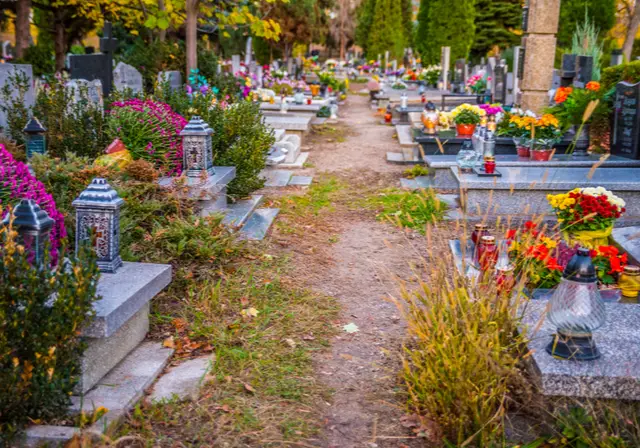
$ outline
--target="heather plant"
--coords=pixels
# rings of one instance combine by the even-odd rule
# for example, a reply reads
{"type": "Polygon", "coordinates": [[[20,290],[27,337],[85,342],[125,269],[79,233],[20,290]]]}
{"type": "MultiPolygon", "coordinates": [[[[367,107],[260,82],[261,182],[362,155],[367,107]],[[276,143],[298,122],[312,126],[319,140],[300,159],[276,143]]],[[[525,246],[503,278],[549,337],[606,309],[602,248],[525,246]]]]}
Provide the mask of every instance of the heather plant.
{"type": "Polygon", "coordinates": [[[4,218],[13,206],[21,199],[32,199],[44,210],[48,213],[55,223],[50,235],[51,247],[51,253],[54,261],[57,257],[62,239],[66,237],[66,233],[63,214],[57,209],[55,200],[46,190],[44,185],[31,174],[26,164],[15,160],[11,154],[0,144],[0,207],[4,207],[4,213],[0,213],[0,217],[4,218]]]}
{"type": "MultiPolygon", "coordinates": [[[[88,247],[81,248],[77,258],[71,253],[67,262],[61,256],[53,269],[39,269],[29,264],[28,253],[17,241],[17,233],[11,224],[0,228],[0,446],[9,445],[11,439],[26,423],[54,418],[66,414],[70,401],[70,397],[80,372],[80,357],[84,347],[78,332],[93,311],[93,303],[97,300],[96,289],[99,274],[93,253],[88,247]]],[[[50,252],[45,252],[45,265],[49,265],[52,260],[50,252]]]]}
{"type": "Polygon", "coordinates": [[[114,138],[120,138],[135,159],[143,159],[151,162],[159,169],[169,175],[179,175],[182,171],[182,140],[179,134],[188,122],[183,116],[173,111],[168,104],[152,100],[143,100],[135,98],[122,102],[112,102],[108,120],[109,133],[114,138]]]}

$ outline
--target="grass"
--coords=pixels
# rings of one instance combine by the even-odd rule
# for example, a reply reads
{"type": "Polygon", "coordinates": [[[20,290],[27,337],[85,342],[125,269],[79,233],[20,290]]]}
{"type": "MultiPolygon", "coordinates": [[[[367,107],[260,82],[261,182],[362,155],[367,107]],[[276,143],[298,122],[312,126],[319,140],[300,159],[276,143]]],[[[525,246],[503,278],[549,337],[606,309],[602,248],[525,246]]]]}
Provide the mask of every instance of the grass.
{"type": "Polygon", "coordinates": [[[430,171],[428,167],[420,165],[414,165],[413,167],[406,169],[403,173],[403,177],[410,179],[413,179],[420,176],[428,176],[430,175],[430,171]]]}
{"type": "Polygon", "coordinates": [[[435,222],[442,219],[446,211],[446,204],[440,201],[433,190],[402,191],[395,189],[387,189],[380,193],[373,195],[366,199],[366,204],[374,208],[378,211],[377,216],[378,220],[387,220],[401,228],[408,228],[418,230],[424,234],[426,224],[435,222]]]}
{"type": "Polygon", "coordinates": [[[172,446],[177,443],[199,446],[267,446],[311,438],[316,434],[321,417],[317,414],[315,404],[329,394],[313,377],[312,355],[328,346],[334,330],[330,322],[336,317],[337,307],[335,300],[295,288],[285,280],[288,260],[262,256],[217,281],[201,279],[189,285],[177,316],[189,323],[188,330],[175,329],[176,338],[186,336],[214,346],[215,362],[198,402],[154,404],[137,409],[121,434],[140,437],[159,446],[172,446]]]}
{"type": "Polygon", "coordinates": [[[347,128],[340,126],[333,126],[325,124],[318,126],[313,127],[313,134],[324,138],[324,141],[329,142],[335,141],[341,143],[346,141],[347,137],[347,128]]]}

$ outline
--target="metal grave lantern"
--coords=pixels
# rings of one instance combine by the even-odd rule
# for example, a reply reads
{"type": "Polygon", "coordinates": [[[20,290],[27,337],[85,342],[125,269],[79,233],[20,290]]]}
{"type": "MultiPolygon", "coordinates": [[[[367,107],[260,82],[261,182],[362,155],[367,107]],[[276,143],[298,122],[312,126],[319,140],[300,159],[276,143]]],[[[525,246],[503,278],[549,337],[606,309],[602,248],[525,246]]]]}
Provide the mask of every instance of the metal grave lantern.
{"type": "Polygon", "coordinates": [[[183,167],[188,177],[200,177],[204,174],[209,176],[214,174],[211,135],[214,131],[209,127],[207,123],[198,116],[193,116],[189,122],[180,134],[183,140],[183,167]]]}
{"type": "MultiPolygon", "coordinates": [[[[44,259],[45,245],[50,239],[50,233],[54,225],[54,221],[45,210],[41,209],[37,203],[31,199],[22,199],[13,211],[14,218],[13,225],[19,236],[19,242],[33,258],[33,264],[38,267],[42,265],[44,259]]],[[[3,225],[8,225],[11,218],[8,214],[3,221],[3,225]]]]}
{"type": "Polygon", "coordinates": [[[46,141],[45,132],[48,130],[41,124],[37,118],[32,117],[23,130],[26,136],[26,148],[27,158],[31,158],[35,154],[40,154],[42,155],[46,153],[46,141]]]}
{"type": "Polygon", "coordinates": [[[95,178],[85,190],[71,203],[76,209],[76,253],[84,242],[91,241],[97,256],[97,265],[102,272],[113,273],[123,264],[119,253],[120,245],[120,209],[124,202],[104,178],[95,178]]]}

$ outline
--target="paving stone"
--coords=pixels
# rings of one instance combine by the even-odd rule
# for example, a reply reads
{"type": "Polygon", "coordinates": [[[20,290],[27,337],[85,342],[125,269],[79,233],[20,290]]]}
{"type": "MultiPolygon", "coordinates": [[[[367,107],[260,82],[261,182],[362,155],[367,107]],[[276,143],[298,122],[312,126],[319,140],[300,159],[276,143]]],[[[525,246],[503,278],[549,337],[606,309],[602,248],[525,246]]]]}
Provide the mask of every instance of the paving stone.
{"type": "Polygon", "coordinates": [[[292,177],[288,185],[291,186],[308,186],[312,184],[313,178],[312,176],[292,176],[292,177]]]}
{"type": "Polygon", "coordinates": [[[229,226],[234,226],[238,227],[244,225],[244,224],[250,216],[261,203],[264,197],[263,195],[252,195],[251,199],[238,201],[235,203],[230,205],[225,213],[225,216],[223,220],[223,224],[229,226]]]}
{"type": "Polygon", "coordinates": [[[416,151],[412,151],[413,157],[407,159],[404,152],[387,152],[386,155],[387,162],[395,164],[403,164],[412,165],[424,163],[421,159],[419,152],[416,147],[416,151]]]}
{"type": "Polygon", "coordinates": [[[276,208],[262,208],[264,209],[259,209],[254,212],[241,230],[241,234],[247,239],[252,240],[262,240],[265,236],[280,210],[276,208]]]}
{"type": "Polygon", "coordinates": [[[154,386],[149,399],[153,402],[157,402],[176,398],[180,400],[193,399],[197,398],[205,376],[210,369],[214,361],[214,357],[203,357],[186,361],[179,365],[171,368],[163,375],[159,379],[154,386]]]}
{"type": "Polygon", "coordinates": [[[54,446],[62,445],[69,440],[76,434],[81,433],[78,428],[67,427],[48,425],[35,425],[28,428],[21,442],[20,446],[28,448],[40,448],[44,442],[54,446]]]}
{"type": "Polygon", "coordinates": [[[271,169],[267,170],[263,170],[262,175],[266,178],[265,187],[283,187],[288,185],[290,180],[293,175],[292,171],[280,170],[276,170],[271,169]]]}

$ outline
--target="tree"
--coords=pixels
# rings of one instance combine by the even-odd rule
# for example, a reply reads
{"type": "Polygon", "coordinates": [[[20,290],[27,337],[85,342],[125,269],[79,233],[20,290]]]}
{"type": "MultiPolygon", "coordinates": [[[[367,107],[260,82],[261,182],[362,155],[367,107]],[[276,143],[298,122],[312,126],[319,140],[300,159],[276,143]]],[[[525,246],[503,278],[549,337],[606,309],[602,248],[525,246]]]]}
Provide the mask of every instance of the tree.
{"type": "Polygon", "coordinates": [[[513,31],[521,27],[522,10],[521,0],[476,0],[476,12],[475,25],[476,29],[475,40],[471,50],[472,56],[479,58],[484,56],[496,46],[502,49],[517,45],[521,38],[513,31]]]}
{"type": "Polygon", "coordinates": [[[15,31],[15,39],[16,45],[15,49],[17,58],[21,58],[24,57],[24,53],[30,44],[30,18],[31,0],[18,0],[16,6],[15,31]]]}
{"type": "Polygon", "coordinates": [[[416,50],[421,56],[426,54],[428,51],[427,47],[428,47],[429,19],[429,10],[432,0],[421,0],[417,20],[418,18],[418,23],[414,40],[416,50]]]}
{"type": "Polygon", "coordinates": [[[346,49],[353,41],[356,28],[355,10],[351,7],[352,3],[350,0],[338,0],[338,13],[333,16],[329,24],[329,34],[339,47],[341,61],[345,59],[346,49]]]}
{"type": "Polygon", "coordinates": [[[559,48],[569,48],[572,43],[572,37],[578,23],[582,23],[585,18],[585,11],[590,20],[600,31],[601,39],[615,25],[616,5],[616,0],[562,0],[560,10],[560,17],[559,28],[557,36],[557,43],[559,48]]]}
{"type": "MultiPolygon", "coordinates": [[[[369,37],[374,15],[376,0],[364,0],[358,7],[356,12],[357,18],[357,24],[355,32],[355,41],[363,50],[365,54],[368,54],[369,37]]],[[[374,60],[378,55],[369,55],[374,60]]]]}
{"type": "Polygon", "coordinates": [[[633,11],[629,11],[629,22],[623,46],[623,54],[626,61],[630,61],[637,32],[640,25],[640,1],[636,1],[633,11]]]}
{"type": "Polygon", "coordinates": [[[421,18],[420,26],[426,26],[425,34],[418,37],[421,39],[423,64],[435,64],[440,63],[441,47],[447,46],[451,47],[451,60],[467,58],[474,40],[475,32],[475,15],[474,0],[457,0],[453,2],[449,0],[429,0],[427,19],[428,25],[424,23],[424,14],[421,18]]]}
{"type": "Polygon", "coordinates": [[[402,20],[404,32],[405,42],[406,47],[412,47],[413,41],[414,28],[413,17],[413,11],[412,0],[401,0],[401,6],[402,20]]]}
{"type": "Polygon", "coordinates": [[[375,7],[373,21],[369,35],[368,52],[370,58],[376,57],[373,55],[382,54],[389,50],[390,58],[402,58],[407,41],[404,35],[404,29],[402,25],[401,3],[396,0],[377,0],[375,7]]]}

